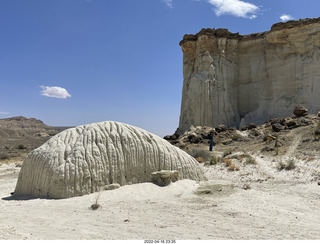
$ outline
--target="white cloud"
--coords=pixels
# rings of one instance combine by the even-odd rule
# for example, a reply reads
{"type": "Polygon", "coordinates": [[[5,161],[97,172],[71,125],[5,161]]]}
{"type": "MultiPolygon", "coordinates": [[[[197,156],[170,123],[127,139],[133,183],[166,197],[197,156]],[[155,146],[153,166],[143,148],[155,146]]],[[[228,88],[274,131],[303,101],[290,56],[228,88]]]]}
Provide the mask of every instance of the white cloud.
{"type": "Polygon", "coordinates": [[[67,92],[67,90],[65,88],[53,86],[40,86],[42,90],[41,93],[41,95],[49,97],[59,98],[64,99],[72,96],[67,92]]]}
{"type": "Polygon", "coordinates": [[[287,14],[284,14],[280,16],[280,19],[285,22],[286,21],[292,20],[295,18],[287,14]]]}
{"type": "Polygon", "coordinates": [[[259,9],[259,7],[253,4],[239,0],[207,0],[207,2],[214,6],[214,10],[217,16],[220,16],[224,14],[229,14],[238,17],[240,17],[254,19],[258,16],[255,14],[259,9]]]}
{"type": "Polygon", "coordinates": [[[173,8],[173,4],[172,0],[162,0],[163,4],[164,2],[166,6],[170,8],[173,8]]]}
{"type": "Polygon", "coordinates": [[[0,115],[6,115],[10,113],[8,112],[1,112],[0,110],[0,115]]]}

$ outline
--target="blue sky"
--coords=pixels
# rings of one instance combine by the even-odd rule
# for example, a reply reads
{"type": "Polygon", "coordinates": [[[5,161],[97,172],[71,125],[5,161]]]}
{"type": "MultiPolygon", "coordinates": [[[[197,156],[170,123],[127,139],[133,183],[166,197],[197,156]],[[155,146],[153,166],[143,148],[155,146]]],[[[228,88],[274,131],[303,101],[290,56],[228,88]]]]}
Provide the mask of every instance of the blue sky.
{"type": "Polygon", "coordinates": [[[0,118],[16,116],[34,117],[43,121],[49,125],[78,125],[108,120],[120,121],[140,127],[161,136],[173,133],[178,126],[183,79],[182,74],[182,53],[179,43],[184,34],[195,34],[203,28],[227,28],[232,32],[247,34],[269,30],[273,23],[294,19],[319,17],[320,0],[312,0],[161,0],[0,0],[0,118]]]}

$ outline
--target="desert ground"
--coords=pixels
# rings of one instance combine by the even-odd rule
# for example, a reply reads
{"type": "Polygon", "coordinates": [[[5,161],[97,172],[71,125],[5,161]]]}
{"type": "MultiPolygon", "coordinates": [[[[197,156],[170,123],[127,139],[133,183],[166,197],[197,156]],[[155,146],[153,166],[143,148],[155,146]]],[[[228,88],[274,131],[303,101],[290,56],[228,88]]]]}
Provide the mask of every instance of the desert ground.
{"type": "Polygon", "coordinates": [[[180,180],[162,188],[150,182],[123,186],[114,190],[104,191],[84,196],[58,200],[33,197],[15,197],[10,194],[14,191],[22,161],[7,160],[0,162],[0,210],[1,214],[0,231],[0,239],[7,240],[67,240],[90,240],[94,239],[111,240],[234,240],[320,240],[320,142],[318,134],[320,117],[312,115],[304,118],[288,118],[281,121],[280,131],[275,132],[275,121],[266,123],[251,130],[240,131],[232,129],[216,133],[214,146],[208,157],[202,152],[208,152],[208,140],[196,143],[188,142],[202,135],[207,136],[203,132],[206,128],[193,129],[172,143],[187,151],[198,150],[202,155],[194,155],[198,160],[208,180],[200,182],[189,180],[180,180]],[[96,210],[89,209],[96,201],[101,207],[96,210]],[[293,119],[295,123],[294,127],[287,127],[293,124],[293,119]]]}
{"type": "MultiPolygon", "coordinates": [[[[14,163],[8,163],[0,165],[0,209],[1,213],[0,232],[1,239],[32,239],[54,240],[59,239],[75,239],[144,240],[148,239],[167,240],[258,239],[276,240],[291,239],[309,240],[320,239],[320,187],[317,182],[308,180],[308,173],[301,174],[293,171],[277,171],[273,165],[272,159],[258,156],[256,165],[245,166],[243,170],[229,172],[223,164],[211,166],[202,166],[209,180],[205,182],[197,182],[189,180],[181,180],[164,187],[160,187],[151,183],[145,183],[123,186],[117,189],[84,196],[58,200],[34,198],[16,199],[9,194],[14,190],[20,168],[14,163]],[[91,211],[90,207],[97,199],[102,208],[91,211]]],[[[320,170],[319,160],[315,169],[320,170]]]]}

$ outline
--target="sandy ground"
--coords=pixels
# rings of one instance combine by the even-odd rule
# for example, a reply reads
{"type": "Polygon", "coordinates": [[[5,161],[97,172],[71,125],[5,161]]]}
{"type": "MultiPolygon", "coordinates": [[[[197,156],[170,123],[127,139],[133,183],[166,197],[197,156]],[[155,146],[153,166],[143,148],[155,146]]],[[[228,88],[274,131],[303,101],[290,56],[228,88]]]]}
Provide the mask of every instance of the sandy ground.
{"type": "Polygon", "coordinates": [[[293,171],[278,171],[274,166],[274,161],[256,156],[257,165],[241,166],[239,171],[229,172],[224,165],[202,166],[210,181],[204,182],[197,182],[189,180],[183,180],[172,183],[166,187],[159,187],[151,183],[147,183],[124,186],[118,189],[74,198],[58,200],[33,198],[16,200],[9,195],[14,190],[20,168],[16,167],[14,163],[0,165],[0,239],[84,239],[143,240],[147,239],[168,240],[258,239],[278,240],[285,239],[320,239],[320,187],[317,181],[310,180],[315,173],[320,172],[319,161],[312,161],[306,168],[314,167],[312,171],[305,172],[302,163],[293,171]],[[95,202],[96,197],[99,197],[98,202],[102,207],[94,211],[88,208],[95,202]],[[250,189],[244,190],[246,184],[250,189]]]}

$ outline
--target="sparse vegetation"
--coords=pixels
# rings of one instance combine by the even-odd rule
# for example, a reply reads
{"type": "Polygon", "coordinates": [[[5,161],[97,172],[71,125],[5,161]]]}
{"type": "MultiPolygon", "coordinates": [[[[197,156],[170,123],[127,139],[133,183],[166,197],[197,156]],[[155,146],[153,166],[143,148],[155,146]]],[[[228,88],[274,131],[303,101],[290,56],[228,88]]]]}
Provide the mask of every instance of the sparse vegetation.
{"type": "Polygon", "coordinates": [[[6,154],[0,154],[0,160],[5,160],[9,159],[9,156],[6,154]]]}
{"type": "Polygon", "coordinates": [[[284,169],[285,169],[286,166],[285,163],[284,163],[281,161],[279,161],[278,164],[277,169],[280,171],[284,169]]]}
{"type": "Polygon", "coordinates": [[[19,144],[17,147],[17,149],[21,150],[26,149],[28,148],[24,145],[23,144],[19,144]]]}
{"type": "Polygon", "coordinates": [[[247,183],[245,183],[242,188],[242,189],[247,190],[251,189],[251,186],[247,183]]]}
{"type": "Polygon", "coordinates": [[[102,207],[101,206],[98,202],[99,202],[99,199],[102,193],[103,189],[101,188],[99,192],[96,192],[95,197],[95,203],[90,206],[91,211],[92,210],[96,210],[102,207]]]}
{"type": "Polygon", "coordinates": [[[254,158],[249,155],[251,157],[249,157],[245,160],[245,164],[251,164],[249,165],[257,164],[254,158]]]}
{"type": "Polygon", "coordinates": [[[291,170],[295,168],[296,168],[295,161],[292,159],[288,161],[286,166],[285,170],[291,170]]]}
{"type": "Polygon", "coordinates": [[[208,151],[199,149],[194,149],[190,151],[187,151],[188,154],[195,158],[198,162],[202,163],[209,160],[210,154],[208,151]]]}
{"type": "Polygon", "coordinates": [[[240,135],[236,134],[233,134],[231,138],[233,141],[238,141],[240,139],[240,135]]]}
{"type": "Polygon", "coordinates": [[[238,160],[243,161],[245,159],[244,163],[249,165],[253,165],[257,164],[255,159],[250,155],[246,153],[238,156],[238,160]]]}
{"type": "Polygon", "coordinates": [[[211,155],[210,161],[210,165],[214,165],[221,162],[222,158],[221,160],[221,157],[214,155],[212,157],[211,155]]]}
{"type": "Polygon", "coordinates": [[[226,165],[227,166],[229,171],[237,171],[239,170],[239,166],[238,168],[234,163],[232,163],[231,159],[224,158],[223,160],[226,165]]]}
{"type": "Polygon", "coordinates": [[[287,170],[291,170],[295,168],[296,168],[295,162],[292,158],[291,160],[289,160],[285,163],[284,163],[281,161],[278,162],[278,166],[277,167],[279,171],[284,170],[282,169],[287,170]]]}

